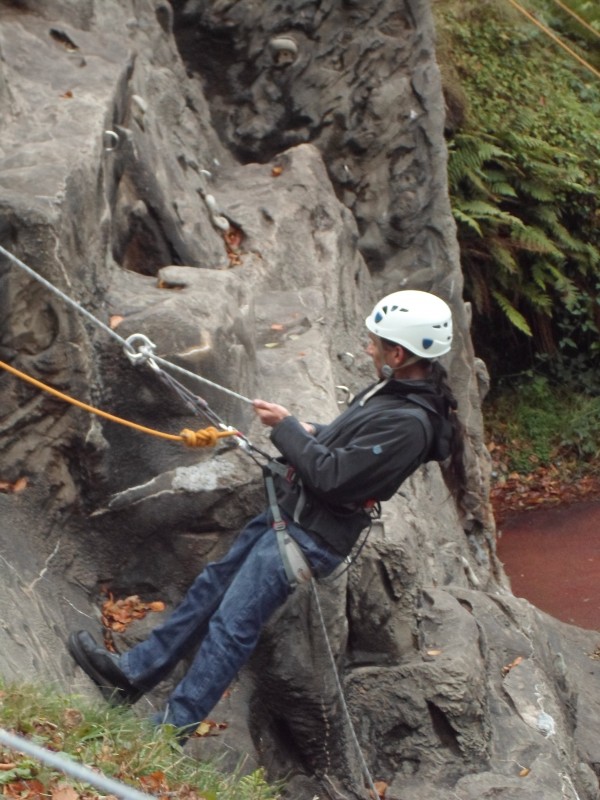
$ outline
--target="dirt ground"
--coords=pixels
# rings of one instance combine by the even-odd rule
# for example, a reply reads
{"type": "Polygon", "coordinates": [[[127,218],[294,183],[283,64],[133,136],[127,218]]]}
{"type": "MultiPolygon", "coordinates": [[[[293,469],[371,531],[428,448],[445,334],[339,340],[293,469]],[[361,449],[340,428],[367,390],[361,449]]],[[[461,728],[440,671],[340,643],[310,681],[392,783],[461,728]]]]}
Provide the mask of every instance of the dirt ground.
{"type": "Polygon", "coordinates": [[[501,526],[497,547],[499,556],[511,581],[513,593],[528,600],[542,610],[563,621],[583,628],[600,631],[600,500],[591,500],[570,505],[542,508],[506,516],[501,526]]]}

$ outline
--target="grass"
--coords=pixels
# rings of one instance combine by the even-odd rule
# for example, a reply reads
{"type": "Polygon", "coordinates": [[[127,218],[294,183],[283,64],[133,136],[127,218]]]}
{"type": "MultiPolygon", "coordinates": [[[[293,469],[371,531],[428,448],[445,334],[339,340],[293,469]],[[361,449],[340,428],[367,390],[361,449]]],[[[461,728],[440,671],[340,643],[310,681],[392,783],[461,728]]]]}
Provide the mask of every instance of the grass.
{"type": "MultiPolygon", "coordinates": [[[[200,762],[185,755],[173,732],[166,727],[157,729],[136,717],[129,709],[95,705],[77,696],[62,695],[49,689],[24,685],[5,684],[0,681],[0,725],[11,733],[28,738],[37,745],[62,754],[149,794],[183,800],[275,800],[279,795],[278,788],[267,784],[262,769],[247,775],[221,773],[211,762],[200,762]]],[[[62,797],[66,800],[94,800],[102,796],[95,788],[77,783],[64,774],[0,745],[0,785],[5,796],[27,800],[62,797]]]]}

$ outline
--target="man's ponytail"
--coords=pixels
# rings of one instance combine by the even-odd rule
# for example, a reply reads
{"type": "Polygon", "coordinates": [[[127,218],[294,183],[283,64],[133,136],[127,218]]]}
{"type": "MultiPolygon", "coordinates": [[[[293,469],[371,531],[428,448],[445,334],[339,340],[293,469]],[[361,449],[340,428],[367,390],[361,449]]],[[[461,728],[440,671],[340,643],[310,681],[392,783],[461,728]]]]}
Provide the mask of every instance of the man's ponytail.
{"type": "Polygon", "coordinates": [[[448,460],[441,465],[444,481],[454,496],[460,510],[465,511],[464,501],[467,491],[467,476],[465,464],[465,429],[457,414],[458,403],[450,387],[446,370],[438,361],[432,361],[430,367],[430,379],[434,384],[439,393],[443,396],[447,406],[448,416],[452,429],[450,441],[450,454],[448,460]]]}

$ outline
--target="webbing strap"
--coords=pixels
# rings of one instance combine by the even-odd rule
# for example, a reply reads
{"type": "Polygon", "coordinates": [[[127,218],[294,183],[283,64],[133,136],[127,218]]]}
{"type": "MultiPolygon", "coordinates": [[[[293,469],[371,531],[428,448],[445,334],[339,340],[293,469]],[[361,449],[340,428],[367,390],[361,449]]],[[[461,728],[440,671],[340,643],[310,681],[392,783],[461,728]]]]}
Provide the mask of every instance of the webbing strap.
{"type": "Polygon", "coordinates": [[[296,541],[290,535],[285,522],[282,517],[277,501],[273,478],[269,465],[265,465],[263,469],[264,480],[267,497],[273,521],[273,526],[277,537],[277,541],[284,568],[289,582],[292,588],[307,582],[313,577],[310,565],[296,541]]]}

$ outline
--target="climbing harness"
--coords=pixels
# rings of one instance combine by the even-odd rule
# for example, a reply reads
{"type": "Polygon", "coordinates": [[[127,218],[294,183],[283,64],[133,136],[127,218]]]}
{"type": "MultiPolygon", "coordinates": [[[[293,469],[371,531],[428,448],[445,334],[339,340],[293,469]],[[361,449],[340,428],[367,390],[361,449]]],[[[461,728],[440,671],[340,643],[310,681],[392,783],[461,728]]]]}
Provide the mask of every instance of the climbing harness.
{"type": "MultiPolygon", "coordinates": [[[[216,425],[196,431],[185,429],[178,435],[161,432],[115,416],[73,398],[0,361],[0,368],[63,400],[102,417],[172,441],[179,441],[189,446],[211,446],[224,437],[232,437],[263,471],[265,487],[279,549],[287,577],[292,587],[310,582],[342,706],[352,739],[358,753],[363,774],[374,799],[378,796],[355,732],[344,696],[323,616],[311,568],[301,549],[290,534],[278,506],[273,478],[275,474],[288,475],[289,469],[255,446],[241,433],[227,425],[209,406],[207,402],[193,393],[160,366],[183,374],[251,405],[253,401],[246,397],[176,365],[156,355],[156,345],[144,334],[134,334],[124,339],[108,326],[0,245],[0,252],[35,279],[120,343],[128,359],[135,365],[146,364],[160,380],[175,391],[188,407],[207,416],[216,425]],[[266,465],[259,462],[256,453],[267,460],[266,465]]],[[[127,793],[124,788],[116,788],[113,781],[110,787],[103,776],[97,776],[97,784],[86,777],[86,781],[126,800],[141,800],[150,796],[131,790],[127,793]]],[[[300,499],[294,513],[295,522],[301,511],[304,503],[304,493],[301,486],[300,499]]],[[[0,728],[0,740],[9,746],[15,745],[3,737],[4,733],[0,728]]],[[[35,757],[48,763],[47,758],[36,752],[42,748],[36,748],[35,757]]],[[[20,749],[27,753],[26,744],[30,749],[35,746],[26,741],[20,749]]]]}
{"type": "Polygon", "coordinates": [[[307,582],[312,578],[312,569],[297,542],[291,537],[281,514],[277,500],[273,477],[274,473],[287,474],[288,468],[271,459],[267,464],[262,467],[264,483],[270,510],[273,520],[273,527],[276,533],[279,550],[290,586],[294,587],[307,582]]]}

